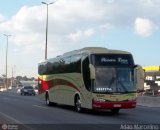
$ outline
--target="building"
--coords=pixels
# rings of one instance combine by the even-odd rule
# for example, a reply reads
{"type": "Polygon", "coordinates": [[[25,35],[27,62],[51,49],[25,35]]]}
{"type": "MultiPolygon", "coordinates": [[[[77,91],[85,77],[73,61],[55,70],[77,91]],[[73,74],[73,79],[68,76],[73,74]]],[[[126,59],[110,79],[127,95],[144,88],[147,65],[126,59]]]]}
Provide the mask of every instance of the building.
{"type": "Polygon", "coordinates": [[[160,91],[160,66],[146,66],[142,68],[145,70],[145,77],[144,90],[149,91],[149,90],[153,92],[154,94],[155,95],[159,93],[160,91]]]}
{"type": "Polygon", "coordinates": [[[39,84],[38,83],[37,81],[20,81],[19,85],[23,86],[30,85],[34,87],[35,87],[39,84]]]}

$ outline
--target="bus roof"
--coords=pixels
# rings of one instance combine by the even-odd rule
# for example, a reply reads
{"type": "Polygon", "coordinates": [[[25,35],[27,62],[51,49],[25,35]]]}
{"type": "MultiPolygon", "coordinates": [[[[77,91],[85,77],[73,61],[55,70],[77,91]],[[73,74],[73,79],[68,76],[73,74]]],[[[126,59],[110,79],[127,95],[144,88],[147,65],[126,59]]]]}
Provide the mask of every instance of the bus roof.
{"type": "Polygon", "coordinates": [[[114,50],[106,48],[100,47],[86,47],[81,49],[70,51],[71,52],[67,52],[62,55],[60,55],[56,57],[48,59],[40,63],[44,63],[48,60],[59,59],[62,57],[72,56],[72,55],[85,53],[86,54],[106,54],[106,53],[110,54],[114,53],[112,54],[132,54],[130,52],[119,50],[114,50]]]}
{"type": "Polygon", "coordinates": [[[111,49],[100,47],[86,47],[78,50],[75,50],[70,52],[64,53],[63,56],[67,56],[80,53],[80,54],[83,53],[95,54],[96,52],[96,54],[99,53],[100,54],[107,53],[122,54],[132,54],[126,51],[117,50],[113,50],[111,49]]]}
{"type": "Polygon", "coordinates": [[[118,50],[114,50],[106,48],[98,47],[88,47],[80,49],[83,51],[84,50],[85,51],[86,50],[91,52],[92,53],[116,53],[121,54],[121,53],[125,54],[129,54],[129,52],[118,50]]]}

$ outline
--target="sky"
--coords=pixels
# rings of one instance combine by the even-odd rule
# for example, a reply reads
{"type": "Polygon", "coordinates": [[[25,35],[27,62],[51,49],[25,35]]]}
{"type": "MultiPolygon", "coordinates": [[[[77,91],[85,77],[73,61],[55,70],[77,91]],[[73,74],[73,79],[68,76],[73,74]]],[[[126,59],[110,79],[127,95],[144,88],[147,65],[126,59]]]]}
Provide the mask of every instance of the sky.
{"type": "MultiPolygon", "coordinates": [[[[160,0],[53,0],[45,1],[43,2],[56,2],[49,6],[48,39],[48,58],[53,58],[66,52],[86,47],[91,47],[91,46],[128,51],[132,53],[135,63],[143,66],[154,65],[160,65],[160,61],[158,57],[160,56],[160,0]]],[[[18,75],[32,77],[37,77],[38,67],[38,63],[44,60],[45,56],[45,46],[46,12],[46,5],[42,4],[40,0],[7,0],[1,1],[0,8],[0,75],[5,74],[6,64],[6,49],[7,39],[3,34],[11,35],[8,39],[8,75],[11,76],[13,71],[14,76],[18,75]]]]}

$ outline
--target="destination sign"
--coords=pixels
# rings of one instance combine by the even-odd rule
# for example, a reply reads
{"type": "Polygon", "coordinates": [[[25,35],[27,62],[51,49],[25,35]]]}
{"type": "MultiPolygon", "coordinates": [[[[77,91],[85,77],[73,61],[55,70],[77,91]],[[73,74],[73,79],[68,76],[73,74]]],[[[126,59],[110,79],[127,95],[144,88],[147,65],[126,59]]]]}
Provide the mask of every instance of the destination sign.
{"type": "Polygon", "coordinates": [[[103,57],[101,58],[101,62],[111,63],[115,63],[118,62],[122,64],[128,64],[128,59],[124,59],[120,57],[117,57],[117,59],[114,59],[103,57]]]}
{"type": "Polygon", "coordinates": [[[102,54],[103,55],[96,55],[92,56],[95,58],[93,58],[94,60],[94,64],[97,66],[114,66],[118,65],[123,66],[130,66],[134,65],[133,59],[131,55],[126,55],[122,54],[124,55],[120,54],[120,55],[115,54],[111,54],[107,55],[106,53],[106,55],[102,54]]]}

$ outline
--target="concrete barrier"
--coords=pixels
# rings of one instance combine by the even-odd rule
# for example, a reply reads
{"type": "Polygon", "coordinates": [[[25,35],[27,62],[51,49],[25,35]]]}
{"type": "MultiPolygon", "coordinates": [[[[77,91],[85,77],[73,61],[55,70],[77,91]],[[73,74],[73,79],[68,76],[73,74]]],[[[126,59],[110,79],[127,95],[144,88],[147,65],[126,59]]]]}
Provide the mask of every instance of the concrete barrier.
{"type": "Polygon", "coordinates": [[[160,107],[160,97],[156,97],[144,96],[141,96],[137,97],[137,105],[151,107],[160,107]]]}

